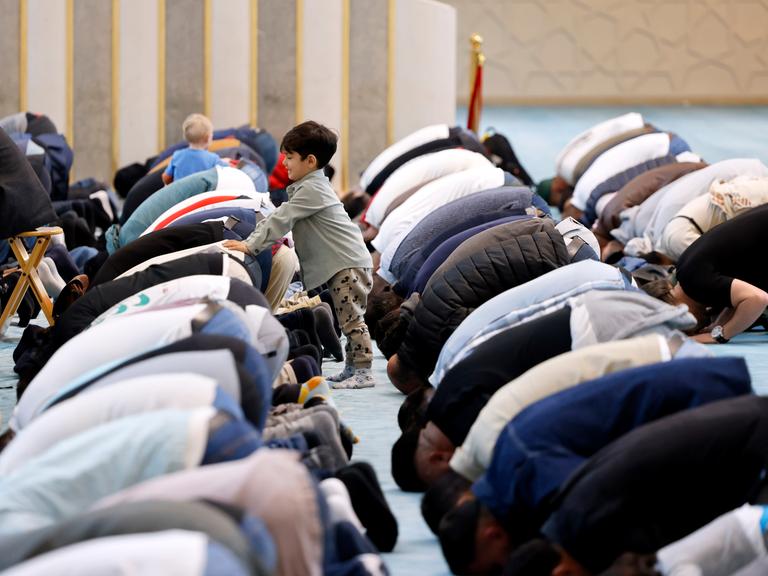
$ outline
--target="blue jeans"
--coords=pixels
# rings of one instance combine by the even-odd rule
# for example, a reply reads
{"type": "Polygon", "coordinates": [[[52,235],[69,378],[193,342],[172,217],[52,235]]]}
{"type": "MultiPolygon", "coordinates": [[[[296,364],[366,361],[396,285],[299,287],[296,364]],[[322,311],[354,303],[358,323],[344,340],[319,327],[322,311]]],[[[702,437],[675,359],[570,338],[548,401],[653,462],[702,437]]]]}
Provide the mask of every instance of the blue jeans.
{"type": "Polygon", "coordinates": [[[231,419],[210,434],[208,440],[202,463],[204,465],[217,463],[240,459],[248,456],[262,446],[260,433],[244,419],[241,409],[230,396],[218,388],[212,405],[220,411],[230,415],[231,419]]]}
{"type": "Polygon", "coordinates": [[[204,455],[202,465],[208,465],[242,459],[250,455],[262,446],[261,437],[257,430],[244,420],[230,420],[210,434],[204,455]]]}

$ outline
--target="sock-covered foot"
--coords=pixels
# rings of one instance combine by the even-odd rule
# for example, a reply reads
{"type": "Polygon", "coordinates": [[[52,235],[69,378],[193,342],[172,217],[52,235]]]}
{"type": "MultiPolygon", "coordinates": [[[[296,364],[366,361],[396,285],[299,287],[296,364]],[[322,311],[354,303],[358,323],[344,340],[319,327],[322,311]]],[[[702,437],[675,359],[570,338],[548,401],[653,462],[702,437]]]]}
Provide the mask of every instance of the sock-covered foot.
{"type": "Polygon", "coordinates": [[[398,524],[385,498],[375,473],[368,463],[356,462],[337,470],[335,476],[346,486],[354,512],[367,531],[367,536],[381,552],[391,552],[395,547],[398,536],[398,524]]]}
{"type": "Polygon", "coordinates": [[[322,372],[312,356],[300,356],[292,360],[290,364],[296,378],[296,382],[303,383],[308,381],[315,376],[321,376],[322,372]]]}
{"type": "Polygon", "coordinates": [[[359,439],[350,428],[343,423],[340,423],[339,429],[341,442],[346,454],[347,454],[348,459],[352,459],[354,443],[355,444],[359,443],[359,439]]]}
{"type": "Polygon", "coordinates": [[[330,306],[324,302],[312,309],[315,320],[315,328],[324,349],[330,351],[336,361],[340,362],[344,360],[344,355],[342,346],[333,326],[333,314],[330,306]]]}
{"type": "Polygon", "coordinates": [[[333,320],[334,329],[338,337],[341,337],[342,334],[338,320],[333,307],[333,301],[329,291],[325,290],[320,293],[320,297],[321,301],[327,304],[332,314],[333,320]]]}
{"type": "Polygon", "coordinates": [[[375,386],[375,381],[371,369],[367,368],[357,368],[351,376],[344,380],[340,381],[336,381],[331,384],[332,388],[337,389],[352,389],[369,388],[375,386]]]}
{"type": "Polygon", "coordinates": [[[41,261],[37,268],[38,274],[49,297],[55,299],[60,293],[67,283],[60,277],[53,261],[50,257],[44,257],[41,261]]]}
{"type": "MultiPolygon", "coordinates": [[[[104,190],[99,190],[89,195],[89,199],[93,200],[98,204],[100,208],[104,213],[104,215],[109,223],[114,222],[114,213],[111,206],[109,199],[108,193],[104,190]]],[[[108,223],[106,227],[110,226],[108,223]]]]}
{"type": "Polygon", "coordinates": [[[310,401],[316,398],[323,398],[327,404],[334,405],[331,395],[330,388],[326,380],[320,376],[315,376],[303,384],[302,384],[297,403],[305,405],[310,401]]]}
{"type": "Polygon", "coordinates": [[[349,378],[354,375],[355,371],[354,366],[347,364],[344,369],[340,372],[334,375],[327,377],[328,382],[340,382],[345,380],[349,378]]]}

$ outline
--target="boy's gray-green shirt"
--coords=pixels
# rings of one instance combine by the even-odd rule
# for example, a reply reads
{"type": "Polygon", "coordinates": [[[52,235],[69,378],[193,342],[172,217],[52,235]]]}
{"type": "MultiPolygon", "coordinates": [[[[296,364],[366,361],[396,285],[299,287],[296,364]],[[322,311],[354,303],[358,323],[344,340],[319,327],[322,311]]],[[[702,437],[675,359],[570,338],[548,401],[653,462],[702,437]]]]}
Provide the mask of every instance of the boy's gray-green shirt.
{"type": "Polygon", "coordinates": [[[338,272],[348,268],[372,268],[372,260],[363,240],[361,231],[351,220],[322,170],[315,170],[286,188],[289,200],[279,207],[268,217],[257,224],[253,232],[245,241],[250,252],[254,254],[268,248],[292,229],[295,248],[301,265],[303,282],[307,289],[318,287],[338,272]]]}

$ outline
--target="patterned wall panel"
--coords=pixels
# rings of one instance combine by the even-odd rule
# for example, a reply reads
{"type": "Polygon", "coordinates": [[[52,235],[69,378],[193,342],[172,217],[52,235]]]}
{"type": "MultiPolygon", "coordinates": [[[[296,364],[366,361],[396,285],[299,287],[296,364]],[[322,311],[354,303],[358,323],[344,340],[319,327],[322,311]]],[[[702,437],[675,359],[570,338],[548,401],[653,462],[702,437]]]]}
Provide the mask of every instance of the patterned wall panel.
{"type": "Polygon", "coordinates": [[[284,0],[259,0],[258,80],[259,90],[258,110],[260,126],[271,132],[279,142],[283,134],[295,124],[296,116],[296,3],[284,0]]]}
{"type": "Polygon", "coordinates": [[[196,112],[203,112],[205,108],[204,95],[205,90],[204,73],[204,38],[205,34],[204,15],[204,3],[200,0],[166,0],[166,6],[166,68],[165,94],[166,98],[165,123],[165,138],[168,146],[182,139],[182,124],[187,115],[196,112]]]}
{"type": "Polygon", "coordinates": [[[387,146],[387,30],[388,0],[352,0],[351,5],[350,48],[350,81],[349,85],[350,97],[349,131],[350,135],[349,160],[349,181],[352,185],[357,182],[361,173],[376,153],[387,146]]]}
{"type": "Polygon", "coordinates": [[[221,128],[241,125],[249,122],[251,97],[250,91],[251,77],[250,24],[250,0],[230,0],[226,3],[218,2],[211,2],[212,11],[210,24],[211,32],[211,70],[210,91],[211,99],[210,112],[214,126],[221,128]]]}
{"type": "Polygon", "coordinates": [[[330,163],[337,169],[332,183],[338,188],[342,187],[342,173],[340,165],[344,156],[343,148],[345,140],[342,136],[343,36],[342,24],[344,4],[342,0],[303,0],[304,33],[302,44],[304,55],[299,77],[302,87],[301,115],[296,121],[311,120],[319,122],[336,131],[339,136],[336,153],[330,163]]]}
{"type": "Polygon", "coordinates": [[[0,117],[18,112],[20,107],[19,95],[19,44],[20,40],[19,29],[19,0],[0,0],[0,50],[0,70],[2,70],[3,79],[0,83],[0,117]]]}
{"type": "Polygon", "coordinates": [[[74,171],[75,178],[93,177],[99,180],[109,182],[112,174],[112,110],[111,93],[112,71],[112,3],[101,0],[79,0],[74,6],[73,60],[74,64],[73,111],[73,128],[74,142],[78,153],[75,158],[74,171]]]}
{"type": "Polygon", "coordinates": [[[459,63],[458,92],[460,99],[466,100],[468,93],[468,38],[474,31],[484,36],[487,61],[484,89],[487,102],[534,102],[686,101],[732,102],[768,101],[768,0],[621,0],[614,2],[593,0],[444,0],[457,8],[459,16],[458,37],[459,63]]]}

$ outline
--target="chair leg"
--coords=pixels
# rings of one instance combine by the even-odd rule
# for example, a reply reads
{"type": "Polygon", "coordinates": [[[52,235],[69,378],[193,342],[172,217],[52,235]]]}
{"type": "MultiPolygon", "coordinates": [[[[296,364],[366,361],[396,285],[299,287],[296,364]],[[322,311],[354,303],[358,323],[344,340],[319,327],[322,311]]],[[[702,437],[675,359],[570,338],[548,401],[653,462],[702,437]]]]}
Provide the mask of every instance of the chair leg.
{"type": "Polygon", "coordinates": [[[29,285],[33,292],[38,302],[50,325],[54,325],[54,320],[52,314],[52,302],[46,291],[38,273],[37,268],[41,262],[50,241],[49,237],[37,238],[34,248],[29,258],[29,264],[26,270],[29,278],[29,285]]]}
{"type": "Polygon", "coordinates": [[[54,324],[54,319],[52,315],[53,304],[44,287],[35,267],[32,269],[29,275],[29,286],[32,290],[46,318],[51,326],[54,324]]]}
{"type": "Polygon", "coordinates": [[[6,328],[6,325],[17,311],[29,286],[29,278],[23,271],[7,303],[0,316],[0,333],[4,332],[6,328]]]}
{"type": "Polygon", "coordinates": [[[21,269],[21,275],[7,304],[0,317],[0,333],[4,332],[7,322],[17,311],[28,288],[32,289],[34,295],[41,307],[50,325],[54,324],[52,313],[52,302],[44,287],[37,271],[37,267],[42,259],[50,240],[49,237],[37,238],[31,254],[27,253],[26,248],[20,238],[10,238],[9,242],[21,269]]]}

